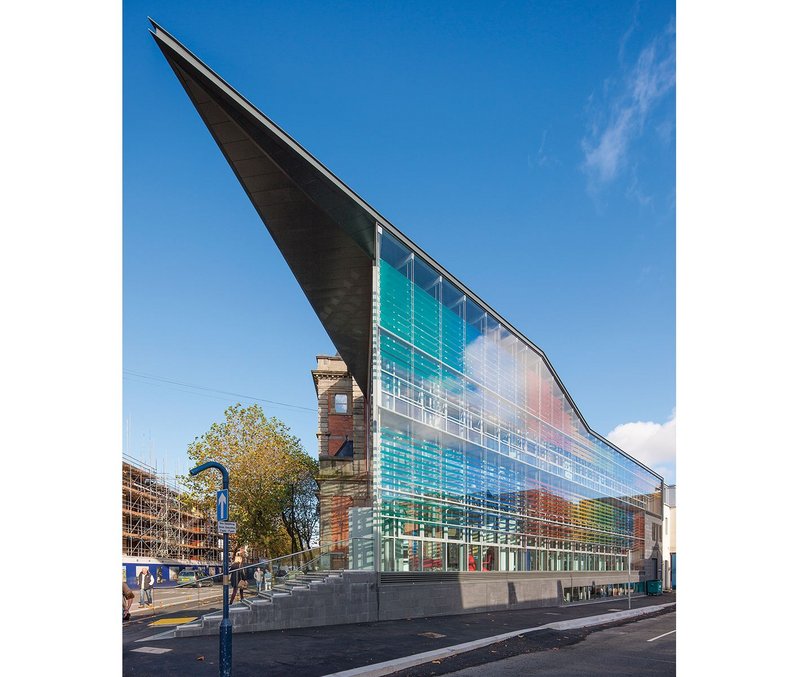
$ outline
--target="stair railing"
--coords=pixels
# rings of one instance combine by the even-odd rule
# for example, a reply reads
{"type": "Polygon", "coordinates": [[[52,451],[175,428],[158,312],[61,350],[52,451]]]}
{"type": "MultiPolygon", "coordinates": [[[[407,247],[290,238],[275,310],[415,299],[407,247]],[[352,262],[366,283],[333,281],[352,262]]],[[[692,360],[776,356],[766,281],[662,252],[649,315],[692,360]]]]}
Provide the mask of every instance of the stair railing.
{"type": "MultiPolygon", "coordinates": [[[[260,567],[267,577],[262,591],[267,591],[275,585],[280,586],[296,580],[299,576],[316,572],[334,572],[350,570],[374,570],[373,562],[374,554],[372,537],[354,537],[349,539],[323,544],[297,552],[229,569],[230,576],[236,575],[236,581],[243,575],[248,582],[245,597],[253,597],[259,595],[254,575],[255,569],[260,567]]],[[[175,588],[197,587],[196,605],[213,604],[218,599],[222,578],[222,573],[197,578],[191,582],[178,584],[175,588]],[[206,589],[213,584],[216,589],[213,593],[206,589]]],[[[229,587],[228,594],[233,595],[233,590],[229,587]]]]}
{"type": "MultiPolygon", "coordinates": [[[[372,558],[373,558],[372,538],[355,537],[325,544],[285,555],[233,568],[229,572],[231,576],[236,572],[239,576],[244,575],[248,582],[248,590],[255,587],[254,571],[259,567],[271,576],[272,584],[280,584],[310,571],[373,570],[372,558]]],[[[181,584],[175,587],[198,587],[198,601],[201,587],[222,581],[222,573],[199,578],[191,583],[181,584]]]]}

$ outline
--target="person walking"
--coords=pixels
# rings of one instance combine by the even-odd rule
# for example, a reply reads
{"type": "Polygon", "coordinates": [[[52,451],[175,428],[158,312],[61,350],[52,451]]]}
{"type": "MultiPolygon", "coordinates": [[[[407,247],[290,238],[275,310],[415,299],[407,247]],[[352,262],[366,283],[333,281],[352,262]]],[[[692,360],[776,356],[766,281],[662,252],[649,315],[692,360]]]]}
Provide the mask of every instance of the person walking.
{"type": "Polygon", "coordinates": [[[147,569],[145,573],[144,580],[144,590],[146,601],[147,606],[152,606],[153,603],[152,590],[154,584],[154,580],[151,572],[147,569]]]}
{"type": "Polygon", "coordinates": [[[257,590],[260,593],[262,589],[263,579],[263,572],[260,566],[255,569],[254,576],[256,582],[257,590]]]}
{"type": "Polygon", "coordinates": [[[268,567],[265,567],[263,574],[263,590],[267,590],[271,589],[271,584],[272,576],[271,572],[268,567]]]}
{"type": "Polygon", "coordinates": [[[244,598],[244,591],[247,586],[246,571],[242,569],[242,559],[238,553],[234,560],[231,572],[231,587],[232,589],[229,604],[233,604],[238,591],[241,602],[244,598]]]}
{"type": "Polygon", "coordinates": [[[123,622],[131,619],[130,609],[135,595],[131,589],[128,585],[127,582],[123,581],[123,622]]]}
{"type": "Polygon", "coordinates": [[[145,599],[146,599],[144,587],[145,573],[148,569],[142,568],[137,575],[137,582],[139,586],[140,596],[139,607],[145,606],[145,599]]]}

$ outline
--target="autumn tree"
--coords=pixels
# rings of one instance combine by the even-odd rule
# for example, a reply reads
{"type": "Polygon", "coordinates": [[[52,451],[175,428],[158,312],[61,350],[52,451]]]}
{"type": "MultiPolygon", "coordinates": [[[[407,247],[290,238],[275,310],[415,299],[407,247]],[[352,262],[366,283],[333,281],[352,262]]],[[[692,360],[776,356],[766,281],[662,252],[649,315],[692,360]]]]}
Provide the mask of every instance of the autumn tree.
{"type": "MultiPolygon", "coordinates": [[[[230,492],[229,519],[238,524],[232,550],[248,544],[268,557],[274,557],[308,548],[316,525],[308,519],[309,512],[317,513],[316,484],[317,462],[305,453],[298,438],[290,433],[288,426],[277,418],[267,418],[259,405],[244,406],[238,403],[226,409],[224,423],[214,423],[208,431],[189,445],[188,455],[194,465],[216,460],[229,470],[230,492]]],[[[207,510],[214,510],[216,491],[221,487],[219,473],[208,471],[196,476],[182,476],[181,480],[193,499],[207,510]]]]}
{"type": "Polygon", "coordinates": [[[297,473],[292,477],[292,481],[286,484],[281,507],[281,518],[285,529],[291,541],[292,552],[310,549],[312,541],[318,534],[319,511],[318,506],[318,485],[316,478],[318,467],[318,462],[303,454],[296,458],[297,473]]]}

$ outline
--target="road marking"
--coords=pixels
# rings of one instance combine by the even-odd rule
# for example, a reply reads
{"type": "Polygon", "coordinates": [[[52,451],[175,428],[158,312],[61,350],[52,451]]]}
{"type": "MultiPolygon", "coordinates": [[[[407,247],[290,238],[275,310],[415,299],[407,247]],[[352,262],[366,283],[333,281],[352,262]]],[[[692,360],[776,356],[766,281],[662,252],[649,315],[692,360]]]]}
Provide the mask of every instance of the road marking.
{"type": "Polygon", "coordinates": [[[175,632],[174,628],[166,631],[153,635],[136,640],[134,640],[138,643],[160,640],[165,639],[170,639],[174,638],[175,632]]]}
{"type": "Polygon", "coordinates": [[[162,654],[173,650],[168,648],[146,647],[140,647],[142,648],[133,649],[130,651],[139,652],[153,654],[162,654]]]}
{"type": "Polygon", "coordinates": [[[434,632],[426,632],[422,633],[417,633],[420,635],[418,636],[422,636],[430,638],[440,638],[447,637],[445,636],[447,635],[434,632]]]}
{"type": "Polygon", "coordinates": [[[651,639],[647,640],[647,642],[651,642],[676,632],[676,628],[675,630],[673,630],[658,636],[651,639]]]}
{"type": "Polygon", "coordinates": [[[179,625],[193,621],[199,617],[172,617],[170,618],[164,618],[153,622],[148,625],[150,627],[156,626],[179,625]]]}

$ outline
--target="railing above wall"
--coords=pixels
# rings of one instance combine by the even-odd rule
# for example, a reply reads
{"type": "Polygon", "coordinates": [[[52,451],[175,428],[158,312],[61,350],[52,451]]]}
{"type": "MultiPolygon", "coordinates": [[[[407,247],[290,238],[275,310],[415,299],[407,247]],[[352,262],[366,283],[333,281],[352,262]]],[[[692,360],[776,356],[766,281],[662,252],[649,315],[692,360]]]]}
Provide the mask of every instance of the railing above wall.
{"type": "MultiPolygon", "coordinates": [[[[383,585],[433,583],[491,581],[504,580],[556,579],[563,580],[569,579],[576,580],[608,581],[627,580],[627,571],[549,571],[527,572],[461,572],[451,571],[449,572],[380,572],[378,576],[378,583],[383,585]]],[[[633,570],[632,575],[633,581],[644,581],[644,571],[633,570]]]]}

